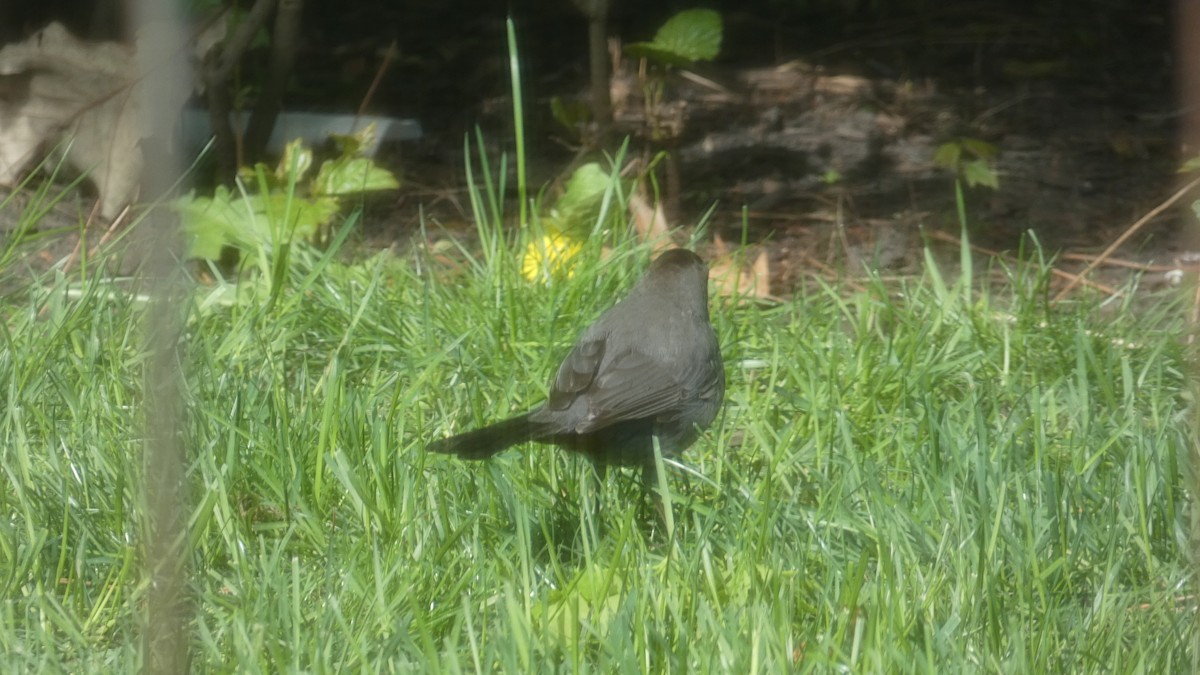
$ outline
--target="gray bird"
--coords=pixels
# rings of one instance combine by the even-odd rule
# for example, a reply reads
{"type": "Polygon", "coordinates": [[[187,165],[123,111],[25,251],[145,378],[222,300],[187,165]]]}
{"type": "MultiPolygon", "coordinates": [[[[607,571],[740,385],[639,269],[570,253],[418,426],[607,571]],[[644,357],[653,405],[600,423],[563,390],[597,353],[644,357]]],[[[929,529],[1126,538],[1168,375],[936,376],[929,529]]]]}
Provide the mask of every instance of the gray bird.
{"type": "Polygon", "coordinates": [[[716,417],[724,398],[725,375],[717,339],[709,319],[706,265],[696,254],[684,249],[671,249],[659,256],[627,297],[602,314],[581,336],[560,366],[545,404],[519,416],[431,443],[426,450],[471,459],[486,459],[513,445],[528,441],[546,442],[587,456],[601,470],[608,466],[642,466],[644,481],[654,480],[653,437],[657,437],[664,457],[680,455],[716,417]]]}

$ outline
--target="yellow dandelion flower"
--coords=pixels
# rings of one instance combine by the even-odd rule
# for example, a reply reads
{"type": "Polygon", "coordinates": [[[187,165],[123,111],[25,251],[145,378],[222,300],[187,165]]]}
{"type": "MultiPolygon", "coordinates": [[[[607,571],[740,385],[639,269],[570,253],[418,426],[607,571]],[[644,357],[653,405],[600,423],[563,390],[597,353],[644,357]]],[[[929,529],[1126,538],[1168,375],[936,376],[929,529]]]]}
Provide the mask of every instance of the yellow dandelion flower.
{"type": "Polygon", "coordinates": [[[573,277],[573,267],[571,263],[581,250],[583,244],[556,233],[544,235],[539,241],[531,241],[524,252],[522,263],[522,275],[529,281],[541,281],[546,284],[556,278],[573,277]]]}

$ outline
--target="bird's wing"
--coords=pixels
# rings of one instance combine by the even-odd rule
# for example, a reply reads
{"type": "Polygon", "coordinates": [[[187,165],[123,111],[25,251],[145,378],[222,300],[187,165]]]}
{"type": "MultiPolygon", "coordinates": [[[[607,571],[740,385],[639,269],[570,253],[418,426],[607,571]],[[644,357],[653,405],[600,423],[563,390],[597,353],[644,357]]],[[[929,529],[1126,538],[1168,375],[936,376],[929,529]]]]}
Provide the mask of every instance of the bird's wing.
{"type": "Polygon", "coordinates": [[[606,343],[603,338],[578,342],[561,364],[551,388],[547,408],[554,410],[562,410],[568,408],[580,394],[586,391],[591,387],[604,356],[606,343]]]}
{"type": "Polygon", "coordinates": [[[631,350],[616,356],[604,365],[603,370],[597,373],[590,387],[582,394],[586,399],[587,416],[574,428],[579,433],[594,431],[620,421],[652,417],[677,407],[686,395],[675,376],[655,360],[640,352],[631,350]]]}

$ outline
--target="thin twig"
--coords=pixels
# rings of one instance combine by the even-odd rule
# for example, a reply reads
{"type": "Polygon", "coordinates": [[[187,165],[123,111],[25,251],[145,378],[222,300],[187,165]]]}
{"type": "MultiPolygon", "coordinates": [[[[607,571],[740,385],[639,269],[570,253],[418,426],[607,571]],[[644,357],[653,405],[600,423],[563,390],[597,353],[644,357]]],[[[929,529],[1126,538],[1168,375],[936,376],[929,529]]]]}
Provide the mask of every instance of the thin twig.
{"type": "MultiPolygon", "coordinates": [[[[94,254],[106,245],[118,227],[122,226],[130,211],[130,206],[125,206],[117,215],[105,231],[98,243],[90,247],[90,253],[94,254]]],[[[63,267],[64,274],[72,269],[80,256],[85,238],[80,237],[72,251],[65,261],[63,267]]],[[[84,230],[89,229],[94,217],[98,211],[100,203],[98,199],[84,226],[84,230]]]]}
{"type": "Polygon", "coordinates": [[[1120,246],[1131,237],[1146,224],[1185,196],[1200,183],[1200,178],[1196,178],[1179,190],[1169,198],[1150,211],[1133,224],[1101,253],[1097,258],[1087,265],[1083,271],[1054,297],[1054,303],[1062,300],[1077,284],[1082,282],[1084,277],[1101,264],[1120,246]]]}
{"type": "Polygon", "coordinates": [[[376,91],[392,61],[394,60],[397,46],[397,42],[394,38],[390,44],[364,97],[356,113],[356,118],[364,115],[376,91]]]}
{"type": "MultiPolygon", "coordinates": [[[[1163,272],[1190,267],[1186,265],[1168,265],[1141,263],[1117,258],[1111,258],[1100,262],[1104,265],[1154,273],[1163,272]]],[[[1059,259],[1077,261],[1086,263],[1099,259],[1098,255],[1075,253],[1062,253],[1059,259]]]]}

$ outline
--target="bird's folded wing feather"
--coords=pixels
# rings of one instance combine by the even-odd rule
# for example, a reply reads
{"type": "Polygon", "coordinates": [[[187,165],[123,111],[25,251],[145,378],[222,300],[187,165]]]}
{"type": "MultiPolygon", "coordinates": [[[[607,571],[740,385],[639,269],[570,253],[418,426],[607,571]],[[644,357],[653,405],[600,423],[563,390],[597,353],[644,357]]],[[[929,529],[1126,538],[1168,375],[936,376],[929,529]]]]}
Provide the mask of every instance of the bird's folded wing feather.
{"type": "Polygon", "coordinates": [[[604,356],[606,343],[604,338],[578,342],[562,363],[557,373],[550,392],[547,407],[554,410],[563,410],[569,407],[581,393],[591,387],[604,356]]]}
{"type": "Polygon", "coordinates": [[[684,373],[682,378],[676,377],[654,359],[637,350],[628,350],[605,361],[606,350],[603,338],[578,344],[561,365],[549,397],[548,408],[564,410],[583,399],[587,412],[572,430],[578,433],[587,433],[620,421],[654,416],[677,407],[687,394],[679,383],[689,381],[695,374],[684,373]]]}
{"type": "Polygon", "coordinates": [[[630,351],[616,357],[598,374],[593,385],[586,393],[588,404],[588,416],[576,429],[580,433],[601,428],[616,421],[652,417],[678,407],[687,395],[674,375],[654,360],[640,352],[630,351]]]}

